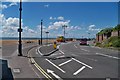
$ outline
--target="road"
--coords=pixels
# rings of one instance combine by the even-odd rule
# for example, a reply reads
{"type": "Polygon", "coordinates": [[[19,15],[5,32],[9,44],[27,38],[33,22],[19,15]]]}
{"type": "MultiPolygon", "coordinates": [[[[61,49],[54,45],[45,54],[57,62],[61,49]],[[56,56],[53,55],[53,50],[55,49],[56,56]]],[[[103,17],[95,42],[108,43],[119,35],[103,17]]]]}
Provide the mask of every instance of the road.
{"type": "MultiPolygon", "coordinates": [[[[83,46],[79,45],[79,42],[70,42],[68,43],[64,43],[60,44],[59,49],[59,50],[55,52],[55,53],[48,56],[42,56],[43,53],[38,53],[36,48],[32,49],[29,55],[33,57],[32,60],[35,64],[34,64],[43,75],[44,77],[49,79],[54,78],[58,78],[58,80],[62,80],[66,78],[72,79],[78,79],[78,80],[83,78],[92,80],[107,80],[104,78],[118,78],[119,74],[118,73],[119,69],[117,68],[120,67],[120,65],[118,65],[118,60],[119,62],[120,58],[118,55],[119,52],[117,51],[107,49],[103,49],[98,47],[88,46],[83,46]]],[[[110,80],[119,80],[117,79],[107,79],[110,80]]]]}

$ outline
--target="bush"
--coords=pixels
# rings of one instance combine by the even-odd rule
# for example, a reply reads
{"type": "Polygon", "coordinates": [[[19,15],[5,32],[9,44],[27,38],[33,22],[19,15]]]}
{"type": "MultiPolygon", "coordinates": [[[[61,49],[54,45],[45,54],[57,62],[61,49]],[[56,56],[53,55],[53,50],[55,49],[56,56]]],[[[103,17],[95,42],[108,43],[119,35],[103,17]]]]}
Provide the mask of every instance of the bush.
{"type": "Polygon", "coordinates": [[[120,47],[120,39],[113,42],[113,47],[120,47]]]}
{"type": "Polygon", "coordinates": [[[99,48],[102,44],[98,42],[97,42],[95,46],[99,46],[99,48]]]}

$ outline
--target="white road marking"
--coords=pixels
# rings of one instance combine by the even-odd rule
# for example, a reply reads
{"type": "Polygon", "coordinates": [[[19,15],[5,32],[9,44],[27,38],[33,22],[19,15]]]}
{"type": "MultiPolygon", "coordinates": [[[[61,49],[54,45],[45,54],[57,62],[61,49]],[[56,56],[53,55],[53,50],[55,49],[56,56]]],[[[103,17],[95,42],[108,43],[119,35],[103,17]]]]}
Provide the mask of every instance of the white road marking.
{"type": "Polygon", "coordinates": [[[52,62],[50,60],[46,59],[46,61],[47,61],[59,70],[64,73],[66,72],[60,68],[52,62]]]}
{"type": "Polygon", "coordinates": [[[66,56],[63,55],[61,56],[55,57],[57,58],[61,58],[66,56]]]}
{"type": "MultiPolygon", "coordinates": [[[[98,60],[90,58],[84,57],[81,58],[83,58],[94,61],[96,61],[98,60]]],[[[75,54],[71,54],[74,56],[78,56],[81,57],[81,56],[75,54]]]]}
{"type": "Polygon", "coordinates": [[[72,74],[75,75],[76,75],[84,69],[87,67],[85,66],[84,66],[78,70],[74,73],[72,74]]]}
{"type": "Polygon", "coordinates": [[[39,54],[42,55],[44,55],[38,50],[42,47],[40,47],[37,49],[39,54]]]}
{"type": "Polygon", "coordinates": [[[120,59],[120,58],[113,56],[108,55],[100,53],[95,53],[102,56],[110,57],[108,58],[120,59]]]}
{"type": "Polygon", "coordinates": [[[78,48],[76,47],[78,46],[74,45],[75,48],[78,48]]]}
{"type": "Polygon", "coordinates": [[[84,49],[80,49],[87,52],[89,52],[91,51],[84,49]]]}
{"type": "Polygon", "coordinates": [[[64,53],[64,52],[60,50],[59,50],[63,55],[64,53]]]}
{"type": "Polygon", "coordinates": [[[64,62],[58,65],[59,66],[61,66],[68,63],[72,61],[72,59],[69,60],[64,62]]]}
{"type": "Polygon", "coordinates": [[[92,69],[92,67],[78,60],[74,58],[72,58],[72,59],[81,64],[91,69],[92,69]]]}
{"type": "Polygon", "coordinates": [[[60,45],[58,45],[57,48],[58,50],[60,47],[60,45]]]}
{"type": "Polygon", "coordinates": [[[47,72],[52,74],[53,76],[59,80],[64,80],[62,79],[57,75],[54,73],[55,72],[49,69],[47,69],[47,72]]]}
{"type": "Polygon", "coordinates": [[[36,50],[36,54],[38,54],[37,49],[36,50]]]}

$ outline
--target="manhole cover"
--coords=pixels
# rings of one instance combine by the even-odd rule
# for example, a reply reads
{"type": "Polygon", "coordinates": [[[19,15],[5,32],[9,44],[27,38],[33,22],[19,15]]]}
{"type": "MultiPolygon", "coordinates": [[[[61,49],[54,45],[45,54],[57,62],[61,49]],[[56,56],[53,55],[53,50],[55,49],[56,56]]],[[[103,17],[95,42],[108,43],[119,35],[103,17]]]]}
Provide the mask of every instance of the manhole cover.
{"type": "Polygon", "coordinates": [[[15,73],[20,73],[20,68],[14,68],[13,71],[15,73]]]}

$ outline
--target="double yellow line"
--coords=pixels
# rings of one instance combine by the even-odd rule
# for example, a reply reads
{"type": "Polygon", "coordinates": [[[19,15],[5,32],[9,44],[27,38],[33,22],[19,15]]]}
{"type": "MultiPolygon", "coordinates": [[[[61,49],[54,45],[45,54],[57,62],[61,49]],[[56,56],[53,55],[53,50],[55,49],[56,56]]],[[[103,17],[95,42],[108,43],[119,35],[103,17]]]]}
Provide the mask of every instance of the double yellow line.
{"type": "Polygon", "coordinates": [[[32,57],[31,61],[32,60],[33,63],[34,61],[34,65],[45,77],[49,80],[53,80],[51,76],[50,76],[38,65],[32,57]]]}
{"type": "Polygon", "coordinates": [[[32,63],[34,63],[34,66],[38,69],[41,74],[42,72],[43,77],[44,75],[46,79],[47,78],[49,80],[53,80],[53,78],[46,73],[36,62],[33,58],[31,58],[29,53],[28,52],[29,61],[32,63]]]}

